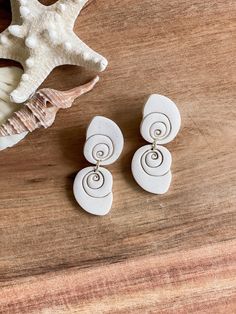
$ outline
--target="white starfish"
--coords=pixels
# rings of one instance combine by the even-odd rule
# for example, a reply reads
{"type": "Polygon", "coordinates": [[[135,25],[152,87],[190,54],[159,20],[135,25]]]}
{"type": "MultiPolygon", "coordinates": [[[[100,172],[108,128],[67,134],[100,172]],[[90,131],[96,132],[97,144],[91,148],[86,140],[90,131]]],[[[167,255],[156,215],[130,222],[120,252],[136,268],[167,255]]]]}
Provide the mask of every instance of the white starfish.
{"type": "Polygon", "coordinates": [[[88,0],[59,0],[54,4],[50,6],[46,6],[35,0],[11,0],[12,14],[12,23],[0,36],[0,58],[11,59],[20,62],[24,69],[24,73],[18,86],[11,94],[12,100],[17,103],[21,103],[27,100],[37,89],[55,67],[65,64],[84,66],[94,71],[104,71],[108,63],[106,59],[91,49],[77,37],[73,30],[74,23],[78,15],[88,0]]]}

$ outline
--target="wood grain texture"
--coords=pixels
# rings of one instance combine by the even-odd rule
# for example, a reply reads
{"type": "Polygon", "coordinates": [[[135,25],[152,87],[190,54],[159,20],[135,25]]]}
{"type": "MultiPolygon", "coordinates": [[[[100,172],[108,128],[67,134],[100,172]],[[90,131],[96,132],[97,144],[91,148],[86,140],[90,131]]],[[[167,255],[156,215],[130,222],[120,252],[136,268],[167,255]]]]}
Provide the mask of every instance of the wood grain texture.
{"type": "MultiPolygon", "coordinates": [[[[83,96],[69,111],[60,113],[54,126],[50,129],[37,131],[16,147],[0,153],[0,313],[203,313],[235,313],[236,309],[236,153],[235,145],[236,129],[235,117],[236,79],[235,55],[236,51],[236,3],[232,0],[203,1],[199,0],[178,0],[162,1],[158,0],[114,1],[94,0],[84,9],[76,23],[75,30],[85,42],[109,59],[109,68],[101,76],[101,82],[92,93],[83,96]],[[135,150],[145,144],[139,133],[142,107],[148,96],[154,92],[166,95],[175,101],[181,111],[183,126],[177,139],[167,146],[172,153],[174,162],[172,169],[174,177],[171,189],[165,196],[154,196],[142,191],[135,183],[130,172],[130,163],[135,150]],[[76,172],[87,165],[82,153],[87,125],[94,115],[104,115],[117,122],[125,135],[125,148],[121,159],[109,168],[114,177],[114,205],[110,215],[101,219],[84,213],[75,202],[72,193],[72,185],[76,172]]],[[[66,89],[86,81],[94,75],[77,67],[65,66],[54,70],[43,86],[66,89]]],[[[0,31],[7,27],[11,19],[9,1],[0,0],[0,31]]],[[[14,64],[2,60],[0,66],[14,64]]]]}
{"type": "Polygon", "coordinates": [[[209,312],[214,313],[234,313],[236,309],[236,296],[232,288],[235,284],[236,268],[236,251],[235,242],[228,241],[226,245],[222,244],[212,245],[197,249],[168,254],[158,257],[146,257],[107,266],[96,267],[78,272],[71,270],[47,274],[36,277],[31,277],[29,285],[28,280],[20,280],[17,285],[3,288],[3,296],[0,300],[0,306],[7,308],[10,313],[40,313],[122,313],[126,314],[133,313],[188,313],[192,312],[199,313],[209,312]],[[14,303],[9,302],[14,294],[14,303]]]}

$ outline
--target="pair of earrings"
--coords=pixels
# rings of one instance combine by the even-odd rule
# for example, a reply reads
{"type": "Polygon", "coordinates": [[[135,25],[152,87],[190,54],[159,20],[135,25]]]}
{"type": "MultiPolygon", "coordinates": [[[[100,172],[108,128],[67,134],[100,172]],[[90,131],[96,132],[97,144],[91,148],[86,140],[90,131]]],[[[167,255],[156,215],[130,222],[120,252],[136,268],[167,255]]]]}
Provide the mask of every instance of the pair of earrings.
{"type": "MultiPolygon", "coordinates": [[[[181,119],[179,111],[176,105],[167,97],[155,94],[150,96],[143,110],[143,118],[140,129],[142,137],[150,144],[138,149],[133,158],[131,167],[134,178],[141,187],[148,192],[156,194],[163,194],[167,192],[170,186],[172,178],[171,169],[172,159],[170,151],[162,145],[168,143],[174,139],[178,133],[181,125],[181,119]]],[[[118,125],[111,120],[97,115],[91,122],[87,130],[86,142],[84,148],[84,155],[87,160],[94,165],[81,170],[77,175],[75,179],[73,188],[75,197],[80,206],[86,211],[94,215],[103,216],[109,213],[112,206],[113,198],[112,188],[113,184],[113,179],[112,175],[104,166],[112,164],[118,159],[122,152],[124,145],[124,140],[123,135],[118,125]]]]}

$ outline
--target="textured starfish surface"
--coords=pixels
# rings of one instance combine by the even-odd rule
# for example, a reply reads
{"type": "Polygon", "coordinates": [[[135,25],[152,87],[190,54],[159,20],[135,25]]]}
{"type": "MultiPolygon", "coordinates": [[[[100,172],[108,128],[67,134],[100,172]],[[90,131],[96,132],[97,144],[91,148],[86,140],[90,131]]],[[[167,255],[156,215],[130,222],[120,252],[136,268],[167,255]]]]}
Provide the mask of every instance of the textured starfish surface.
{"type": "Polygon", "coordinates": [[[24,73],[18,86],[11,94],[12,100],[17,103],[21,103],[27,100],[37,89],[55,67],[66,64],[83,66],[93,71],[104,71],[108,63],[105,58],[91,49],[74,33],[73,29],[76,18],[88,0],[59,0],[54,4],[50,6],[46,6],[35,0],[11,0],[12,14],[12,23],[5,31],[0,34],[0,58],[11,59],[20,62],[24,69],[24,73]]]}

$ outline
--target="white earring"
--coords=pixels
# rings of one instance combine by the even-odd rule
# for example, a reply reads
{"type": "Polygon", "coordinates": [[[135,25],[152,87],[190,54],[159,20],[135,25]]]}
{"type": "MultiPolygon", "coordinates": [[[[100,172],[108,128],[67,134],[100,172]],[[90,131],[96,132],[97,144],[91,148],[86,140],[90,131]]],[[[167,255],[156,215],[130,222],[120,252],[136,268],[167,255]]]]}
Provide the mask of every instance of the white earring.
{"type": "Polygon", "coordinates": [[[174,139],[179,131],[181,124],[181,117],[177,106],[167,97],[155,94],[150,96],[144,108],[143,115],[143,120],[140,128],[142,137],[151,144],[141,147],[135,154],[132,161],[132,173],[137,183],[145,190],[151,193],[158,194],[163,194],[167,192],[170,186],[172,178],[171,170],[172,159],[171,154],[168,149],[160,145],[168,143],[174,139]]]}
{"type": "Polygon", "coordinates": [[[80,206],[86,211],[94,215],[103,216],[109,213],[112,206],[113,198],[112,188],[113,184],[113,178],[111,173],[102,166],[109,165],[115,162],[119,157],[123,149],[124,143],[124,139],[121,131],[117,124],[111,120],[101,116],[96,116],[91,122],[87,130],[86,142],[84,148],[84,155],[87,160],[95,166],[88,167],[82,170],[78,173],[75,179],[73,188],[75,197],[80,206]]]}

